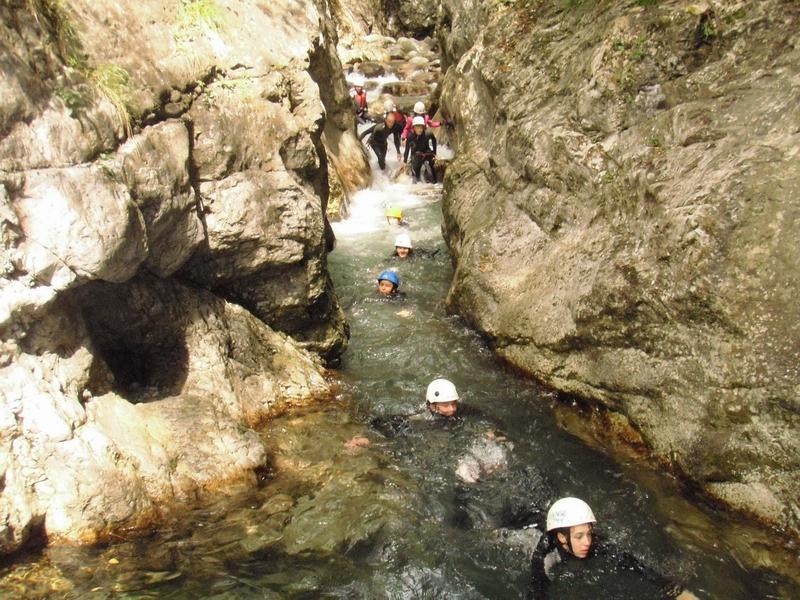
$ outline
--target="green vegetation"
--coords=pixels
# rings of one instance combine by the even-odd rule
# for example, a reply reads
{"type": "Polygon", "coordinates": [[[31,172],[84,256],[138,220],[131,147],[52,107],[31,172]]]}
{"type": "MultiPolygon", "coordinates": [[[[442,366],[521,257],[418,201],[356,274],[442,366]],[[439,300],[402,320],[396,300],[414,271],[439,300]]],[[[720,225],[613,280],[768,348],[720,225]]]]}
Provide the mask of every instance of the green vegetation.
{"type": "Polygon", "coordinates": [[[702,24],[701,28],[702,32],[703,40],[707,42],[714,38],[716,35],[716,29],[712,20],[707,18],[702,24]]]}
{"type": "Polygon", "coordinates": [[[651,147],[656,148],[660,147],[663,145],[661,140],[658,136],[654,135],[652,135],[646,140],[646,144],[651,147]]]}
{"type": "Polygon", "coordinates": [[[635,4],[644,7],[656,6],[659,4],[659,0],[635,0],[635,4]]]}
{"type": "Polygon", "coordinates": [[[224,26],[224,16],[222,11],[215,0],[181,0],[181,6],[177,14],[175,38],[181,52],[187,52],[195,37],[204,35],[210,32],[219,32],[224,26]]]}
{"type": "Polygon", "coordinates": [[[106,98],[114,107],[127,138],[131,135],[131,118],[127,106],[129,98],[129,89],[130,75],[124,68],[113,64],[105,64],[99,66],[88,73],[89,78],[100,95],[106,98]]]}
{"type": "Polygon", "coordinates": [[[50,34],[51,39],[57,47],[59,53],[66,63],[77,62],[81,59],[79,37],[67,13],[64,0],[28,0],[28,9],[41,28],[50,34]]]}
{"type": "Polygon", "coordinates": [[[89,86],[79,83],[68,87],[64,86],[55,89],[54,93],[73,112],[89,105],[92,98],[99,96],[108,100],[112,105],[126,136],[131,135],[131,119],[128,107],[130,75],[125,69],[117,65],[105,64],[95,67],[90,64],[89,58],[83,51],[80,38],[67,10],[67,2],[63,0],[27,0],[28,10],[38,25],[48,36],[65,65],[80,74],[89,86]]]}

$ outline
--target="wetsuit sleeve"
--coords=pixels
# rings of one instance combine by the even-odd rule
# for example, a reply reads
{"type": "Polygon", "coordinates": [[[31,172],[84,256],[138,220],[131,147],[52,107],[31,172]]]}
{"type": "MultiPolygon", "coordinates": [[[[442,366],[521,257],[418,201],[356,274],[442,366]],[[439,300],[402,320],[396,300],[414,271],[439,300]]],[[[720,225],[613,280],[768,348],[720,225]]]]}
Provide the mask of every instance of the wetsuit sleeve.
{"type": "Polygon", "coordinates": [[[414,137],[413,133],[411,137],[407,139],[406,144],[404,151],[404,156],[403,158],[404,162],[407,162],[411,148],[414,144],[415,136],[414,137]]]}
{"type": "Polygon", "coordinates": [[[401,134],[404,126],[397,124],[393,129],[393,135],[394,143],[396,150],[398,154],[400,153],[401,139],[401,134]]]}
{"type": "Polygon", "coordinates": [[[632,571],[638,574],[644,579],[652,583],[660,589],[660,597],[665,600],[676,598],[684,589],[682,584],[668,577],[647,565],[630,552],[624,551],[618,551],[608,543],[604,541],[598,544],[596,552],[599,554],[610,554],[616,557],[616,568],[620,570],[632,571]]]}
{"type": "Polygon", "coordinates": [[[619,568],[633,571],[637,573],[660,588],[661,598],[665,600],[675,599],[684,589],[683,585],[673,580],[643,563],[635,556],[627,552],[623,552],[619,557],[619,568]]]}
{"type": "Polygon", "coordinates": [[[381,434],[388,438],[392,438],[408,434],[411,430],[411,426],[408,418],[403,415],[392,415],[388,416],[374,417],[370,422],[371,427],[381,434]]]}
{"type": "Polygon", "coordinates": [[[546,600],[548,596],[549,584],[550,583],[546,573],[544,563],[545,553],[540,546],[534,553],[531,562],[530,577],[526,596],[527,600],[546,600]]]}
{"type": "Polygon", "coordinates": [[[378,125],[373,125],[373,126],[367,129],[359,135],[359,140],[363,140],[366,136],[372,133],[377,126],[378,125]]]}
{"type": "Polygon", "coordinates": [[[437,140],[435,136],[431,135],[430,136],[432,147],[432,151],[434,155],[436,154],[437,150],[437,140]]]}

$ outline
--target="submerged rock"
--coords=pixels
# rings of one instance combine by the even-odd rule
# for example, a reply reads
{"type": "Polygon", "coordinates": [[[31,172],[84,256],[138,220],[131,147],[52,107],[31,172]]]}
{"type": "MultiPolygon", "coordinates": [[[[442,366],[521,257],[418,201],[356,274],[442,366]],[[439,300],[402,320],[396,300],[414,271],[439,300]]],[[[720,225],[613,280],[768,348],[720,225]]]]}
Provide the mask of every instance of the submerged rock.
{"type": "Polygon", "coordinates": [[[798,537],[800,446],[796,433],[800,362],[800,288],[800,216],[794,182],[800,180],[797,133],[799,56],[796,41],[799,15],[779,2],[718,4],[711,20],[666,3],[646,9],[588,4],[569,10],[513,4],[491,12],[475,3],[445,2],[444,65],[450,65],[442,86],[442,105],[456,123],[450,139],[457,153],[445,176],[444,232],[457,267],[447,303],[487,335],[499,356],[558,390],[589,399],[626,416],[654,454],[694,481],[710,495],[798,537]]]}

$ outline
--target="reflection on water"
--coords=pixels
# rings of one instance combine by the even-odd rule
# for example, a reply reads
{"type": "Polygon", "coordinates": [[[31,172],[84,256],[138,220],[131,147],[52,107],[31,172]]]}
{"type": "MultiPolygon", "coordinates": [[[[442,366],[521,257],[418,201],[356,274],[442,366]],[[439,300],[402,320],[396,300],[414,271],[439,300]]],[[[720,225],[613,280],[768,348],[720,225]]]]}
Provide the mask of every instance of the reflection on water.
{"type": "MultiPolygon", "coordinates": [[[[335,225],[339,245],[329,259],[333,277],[352,326],[352,340],[341,366],[342,391],[326,406],[298,410],[273,420],[262,433],[270,454],[271,473],[260,490],[236,490],[203,508],[173,516],[168,524],[148,535],[93,548],[55,547],[5,568],[0,586],[2,597],[49,598],[381,598],[523,598],[530,552],[537,532],[519,526],[542,520],[539,511],[558,496],[574,493],[593,505],[605,537],[642,557],[650,566],[688,582],[701,598],[800,598],[797,587],[766,570],[748,573],[736,561],[737,552],[759,540],[725,520],[722,534],[713,513],[702,513],[687,503],[670,482],[633,466],[618,465],[555,425],[549,394],[498,367],[479,338],[442,307],[453,271],[440,234],[439,190],[435,187],[391,184],[379,173],[375,187],[354,199],[351,219],[335,225]],[[412,421],[399,437],[370,423],[378,416],[415,414],[423,407],[425,385],[439,375],[454,380],[466,404],[481,412],[465,421],[444,426],[431,420],[412,421]],[[470,486],[454,476],[458,459],[491,431],[508,436],[508,467],[470,486]],[[408,230],[416,247],[439,252],[432,258],[400,262],[392,257],[394,234],[382,219],[385,204],[403,207],[411,226],[408,230]],[[374,276],[387,266],[398,269],[407,298],[403,303],[377,301],[374,276]],[[369,445],[348,449],[345,443],[358,435],[368,438],[369,445]]],[[[634,575],[595,572],[559,582],[557,592],[563,598],[657,598],[657,591],[634,575]]],[[[786,560],[780,556],[764,551],[764,561],[786,560]]]]}

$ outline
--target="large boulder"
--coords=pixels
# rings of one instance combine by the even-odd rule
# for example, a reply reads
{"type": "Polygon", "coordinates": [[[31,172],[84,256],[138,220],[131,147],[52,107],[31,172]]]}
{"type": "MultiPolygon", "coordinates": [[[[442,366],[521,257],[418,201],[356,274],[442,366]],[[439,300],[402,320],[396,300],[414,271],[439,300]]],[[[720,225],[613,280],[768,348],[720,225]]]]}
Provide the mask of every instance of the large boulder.
{"type": "Polygon", "coordinates": [[[235,479],[255,479],[254,470],[266,464],[266,454],[259,436],[249,428],[280,406],[329,393],[320,364],[286,336],[276,333],[241,307],[227,303],[211,294],[153,277],[143,277],[123,284],[91,283],[59,298],[46,316],[31,327],[0,374],[0,438],[4,487],[0,505],[0,551],[14,550],[34,531],[45,531],[51,540],[93,541],[120,528],[150,524],[164,505],[188,499],[235,479]]]}
{"type": "Polygon", "coordinates": [[[669,4],[646,8],[585,2],[571,10],[508,4],[488,13],[448,1],[442,43],[449,68],[442,90],[443,109],[454,115],[456,156],[445,178],[444,231],[457,267],[447,303],[485,333],[502,358],[558,390],[581,397],[625,416],[655,454],[713,498],[799,536],[800,437],[796,436],[800,403],[800,212],[794,182],[800,180],[798,12],[781,1],[746,4],[717,2],[715,11],[669,4]]]}
{"type": "Polygon", "coordinates": [[[268,9],[234,0],[198,4],[179,0],[134,2],[80,1],[72,2],[5,2],[0,8],[4,44],[0,65],[0,349],[0,553],[15,551],[29,539],[92,541],[120,527],[150,525],[172,506],[236,479],[252,482],[267,458],[260,438],[250,429],[285,404],[327,396],[322,364],[308,349],[332,358],[342,351],[349,333],[327,272],[327,253],[335,242],[325,214],[329,191],[327,148],[336,158],[337,177],[353,190],[368,176],[368,164],[354,134],[352,111],[338,58],[328,9],[320,3],[272,3],[268,9]],[[338,75],[332,86],[325,77],[328,72],[338,75]]]}

